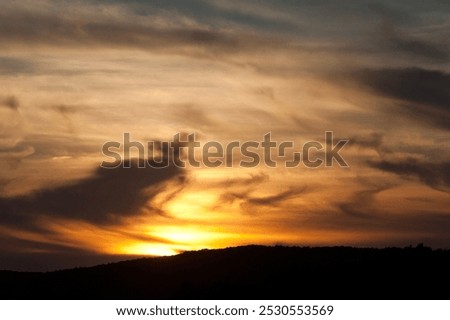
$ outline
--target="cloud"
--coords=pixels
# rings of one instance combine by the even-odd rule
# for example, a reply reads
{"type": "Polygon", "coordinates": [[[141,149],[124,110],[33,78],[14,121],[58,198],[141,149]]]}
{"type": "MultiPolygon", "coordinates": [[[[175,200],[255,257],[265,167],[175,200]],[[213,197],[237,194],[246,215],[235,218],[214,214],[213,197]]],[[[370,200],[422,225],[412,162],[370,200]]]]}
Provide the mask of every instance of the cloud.
{"type": "Polygon", "coordinates": [[[61,243],[57,243],[43,240],[33,239],[23,239],[19,237],[16,237],[10,234],[8,235],[0,234],[0,251],[2,254],[9,253],[21,253],[28,252],[51,253],[49,252],[57,253],[71,253],[84,252],[85,250],[61,243]]]}
{"type": "Polygon", "coordinates": [[[0,270],[31,271],[51,271],[61,269],[96,265],[129,259],[133,256],[127,255],[113,255],[103,254],[87,249],[61,243],[35,240],[23,239],[9,235],[0,234],[0,253],[2,257],[0,261],[0,270]]]}
{"type": "Polygon", "coordinates": [[[278,193],[274,195],[262,197],[245,197],[245,203],[249,205],[268,206],[276,206],[285,201],[290,199],[295,198],[306,191],[305,187],[301,188],[291,188],[288,190],[278,193]]]}
{"type": "Polygon", "coordinates": [[[273,208],[282,205],[287,201],[291,199],[294,199],[305,193],[308,189],[305,187],[291,187],[287,190],[272,195],[259,197],[250,195],[255,191],[253,189],[249,189],[245,191],[241,192],[231,192],[223,193],[218,201],[223,204],[231,204],[238,200],[240,206],[244,211],[244,212],[249,214],[258,213],[261,207],[268,207],[273,208]]]}
{"type": "Polygon", "coordinates": [[[374,168],[387,172],[393,173],[405,178],[416,177],[424,184],[441,191],[450,192],[450,162],[435,163],[417,160],[417,159],[410,158],[405,160],[395,162],[386,160],[380,161],[370,161],[369,165],[374,168]]]}
{"type": "Polygon", "coordinates": [[[353,217],[373,217],[378,210],[375,201],[375,196],[379,193],[388,189],[390,186],[381,186],[373,189],[363,190],[355,192],[351,199],[345,202],[341,202],[337,205],[340,210],[345,213],[353,217]]]}
{"type": "Polygon", "coordinates": [[[185,128],[194,128],[197,130],[203,130],[210,131],[214,129],[218,130],[218,124],[211,116],[207,111],[207,108],[192,104],[177,104],[173,106],[176,111],[171,115],[185,128]]]}
{"type": "Polygon", "coordinates": [[[16,146],[4,148],[0,147],[0,159],[20,159],[31,155],[36,151],[33,147],[21,144],[17,144],[16,146]]]}
{"type": "Polygon", "coordinates": [[[5,75],[13,75],[13,76],[21,74],[28,74],[34,71],[35,71],[35,65],[31,62],[28,60],[19,58],[11,57],[0,56],[0,74],[5,75]]]}
{"type": "Polygon", "coordinates": [[[71,132],[65,135],[59,134],[38,133],[26,135],[17,145],[17,147],[22,149],[32,147],[34,151],[33,157],[39,158],[50,158],[62,156],[69,156],[78,157],[88,155],[98,154],[100,142],[86,139],[82,139],[74,135],[71,132]]]}
{"type": "Polygon", "coordinates": [[[449,55],[447,49],[442,43],[436,43],[429,41],[407,34],[403,33],[396,29],[392,22],[385,20],[382,27],[382,40],[387,47],[396,51],[402,52],[403,54],[412,55],[425,58],[432,61],[443,62],[449,59],[449,55]]]}
{"type": "Polygon", "coordinates": [[[214,187],[223,188],[237,188],[244,187],[248,188],[249,187],[258,185],[264,182],[265,182],[269,181],[269,177],[267,174],[263,173],[260,173],[256,174],[249,174],[249,176],[245,178],[229,178],[220,183],[216,183],[214,187]]]}
{"type": "Polygon", "coordinates": [[[75,128],[72,118],[73,115],[81,113],[86,113],[87,110],[90,110],[90,107],[82,105],[75,105],[61,104],[57,104],[59,105],[54,105],[50,107],[53,110],[59,114],[64,121],[67,127],[69,133],[76,134],[77,130],[75,128]]]}
{"type": "Polygon", "coordinates": [[[175,180],[181,186],[185,180],[182,170],[174,166],[156,169],[148,167],[144,168],[139,168],[136,161],[131,161],[130,168],[119,167],[114,169],[99,167],[91,177],[68,185],[51,189],[38,190],[29,195],[6,198],[0,198],[0,221],[7,224],[35,226],[40,217],[46,216],[65,219],[81,220],[100,225],[104,225],[120,223],[124,217],[137,216],[152,208],[146,204],[163,190],[166,182],[175,180]]]}
{"type": "MultiPolygon", "coordinates": [[[[354,146],[359,148],[363,148],[370,149],[374,150],[381,156],[386,153],[390,153],[391,151],[387,149],[387,148],[383,146],[383,134],[381,133],[375,132],[369,135],[355,135],[348,138],[346,140],[349,140],[348,145],[350,146],[354,146]]],[[[335,140],[344,140],[339,138],[335,140]]]]}
{"type": "Polygon", "coordinates": [[[407,102],[423,104],[447,110],[450,110],[450,74],[440,71],[421,69],[423,68],[404,68],[400,69],[363,70],[355,75],[365,84],[371,88],[376,92],[385,96],[399,99],[407,102]]]}
{"type": "Polygon", "coordinates": [[[255,49],[268,44],[266,40],[262,41],[256,34],[246,34],[233,32],[229,30],[219,29],[191,22],[184,22],[185,19],[174,19],[175,12],[167,19],[163,15],[160,10],[156,10],[160,16],[156,15],[145,17],[132,15],[121,7],[110,7],[111,11],[120,12],[116,15],[105,14],[102,8],[90,5],[89,9],[98,13],[95,18],[90,14],[80,11],[73,15],[56,14],[50,11],[33,11],[21,9],[5,9],[0,11],[0,41],[3,45],[34,46],[49,46],[75,48],[111,47],[116,48],[137,48],[159,52],[170,52],[190,54],[195,54],[207,53],[203,49],[208,48],[210,54],[234,53],[238,49],[255,49]]]}
{"type": "Polygon", "coordinates": [[[12,96],[0,97],[0,107],[4,107],[14,111],[17,111],[19,108],[19,103],[18,99],[14,96],[10,95],[12,96]]]}
{"type": "Polygon", "coordinates": [[[374,93],[383,97],[393,99],[394,103],[399,109],[399,111],[405,115],[441,128],[450,129],[450,74],[440,71],[417,68],[395,68],[393,69],[368,69],[356,72],[353,75],[355,79],[374,93]]]}

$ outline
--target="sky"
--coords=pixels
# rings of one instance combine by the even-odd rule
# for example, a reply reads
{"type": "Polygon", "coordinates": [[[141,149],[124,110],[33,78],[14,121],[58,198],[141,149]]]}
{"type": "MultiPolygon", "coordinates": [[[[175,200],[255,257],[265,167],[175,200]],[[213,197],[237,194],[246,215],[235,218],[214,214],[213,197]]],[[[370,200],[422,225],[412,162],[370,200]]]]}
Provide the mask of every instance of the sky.
{"type": "MultiPolygon", "coordinates": [[[[450,164],[449,160],[450,100],[450,3],[446,1],[278,1],[272,0],[87,1],[2,0],[0,10],[0,269],[27,270],[50,270],[115,261],[142,255],[170,255],[189,250],[253,244],[275,245],[385,247],[423,244],[436,248],[450,248],[450,164]],[[105,142],[123,142],[125,132],[135,141],[171,141],[175,134],[194,134],[202,145],[213,140],[225,145],[233,141],[262,141],[268,132],[276,142],[291,141],[299,148],[310,140],[324,144],[326,131],[333,132],[334,141],[349,140],[340,152],[348,166],[288,167],[278,157],[274,168],[263,163],[252,167],[238,166],[244,155],[235,153],[233,166],[144,168],[133,165],[113,169],[101,167],[102,161],[111,160],[101,152],[105,142]]],[[[310,155],[320,159],[324,154],[320,149],[310,155]]]]}

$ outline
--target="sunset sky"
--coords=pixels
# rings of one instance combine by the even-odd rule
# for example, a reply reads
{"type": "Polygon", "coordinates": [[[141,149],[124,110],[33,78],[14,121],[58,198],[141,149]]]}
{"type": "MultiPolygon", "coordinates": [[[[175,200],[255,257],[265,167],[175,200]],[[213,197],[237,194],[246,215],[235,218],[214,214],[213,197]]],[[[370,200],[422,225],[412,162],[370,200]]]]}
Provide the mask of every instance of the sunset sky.
{"type": "Polygon", "coordinates": [[[50,270],[124,259],[129,255],[171,255],[182,251],[250,244],[285,245],[415,246],[420,243],[436,248],[450,248],[450,133],[450,1],[274,1],[193,0],[161,1],[87,1],[1,0],[0,9],[0,269],[31,270],[50,270]],[[268,131],[277,142],[293,141],[297,147],[308,141],[324,142],[325,131],[332,131],[335,138],[350,140],[340,152],[350,167],[285,168],[281,161],[275,169],[262,164],[256,167],[178,168],[101,168],[103,143],[122,140],[126,132],[136,141],[170,141],[175,133],[195,133],[200,142],[261,141],[268,131]]]}

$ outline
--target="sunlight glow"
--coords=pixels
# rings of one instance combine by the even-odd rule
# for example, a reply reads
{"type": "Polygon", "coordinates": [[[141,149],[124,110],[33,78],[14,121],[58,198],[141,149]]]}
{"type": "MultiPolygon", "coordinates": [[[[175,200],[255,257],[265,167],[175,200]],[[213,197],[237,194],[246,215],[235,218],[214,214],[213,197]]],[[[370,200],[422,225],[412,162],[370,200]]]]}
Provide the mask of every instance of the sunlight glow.
{"type": "Polygon", "coordinates": [[[161,244],[137,243],[132,243],[116,249],[120,252],[127,254],[140,255],[163,256],[169,256],[178,254],[181,251],[171,248],[169,245],[161,244]]]}

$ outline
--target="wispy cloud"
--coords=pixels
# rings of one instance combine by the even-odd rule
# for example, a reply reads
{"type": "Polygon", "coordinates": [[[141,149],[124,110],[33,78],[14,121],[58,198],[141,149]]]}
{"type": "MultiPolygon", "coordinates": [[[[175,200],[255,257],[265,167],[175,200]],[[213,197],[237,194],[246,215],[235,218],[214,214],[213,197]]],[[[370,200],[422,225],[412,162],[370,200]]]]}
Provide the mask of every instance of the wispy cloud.
{"type": "Polygon", "coordinates": [[[368,90],[381,97],[391,99],[391,109],[385,108],[385,112],[392,113],[397,111],[400,116],[408,117],[432,126],[438,126],[449,130],[450,116],[450,94],[448,90],[450,83],[450,74],[440,71],[417,68],[402,68],[400,69],[385,69],[373,70],[369,69],[360,71],[354,73],[354,78],[368,90]]]}
{"type": "Polygon", "coordinates": [[[380,161],[373,161],[369,162],[370,166],[383,171],[393,173],[405,178],[410,178],[414,177],[419,179],[423,183],[438,190],[449,192],[450,184],[450,163],[446,162],[442,163],[436,163],[409,158],[404,160],[396,161],[390,161],[386,160],[380,161]]]}
{"type": "Polygon", "coordinates": [[[14,96],[6,96],[8,97],[4,97],[0,98],[0,106],[3,107],[9,108],[11,110],[17,111],[19,108],[19,103],[18,99],[14,96]]]}
{"type": "Polygon", "coordinates": [[[44,216],[54,217],[60,219],[68,219],[85,221],[100,225],[119,224],[127,217],[136,216],[152,210],[148,203],[153,198],[163,189],[165,182],[175,179],[181,186],[184,182],[184,177],[181,169],[174,166],[159,169],[147,168],[138,168],[137,161],[133,161],[129,169],[122,166],[115,168],[100,168],[90,177],[74,183],[51,189],[41,189],[28,195],[5,198],[0,198],[0,218],[4,224],[23,227],[28,225],[33,228],[37,226],[39,219],[44,216]]]}

